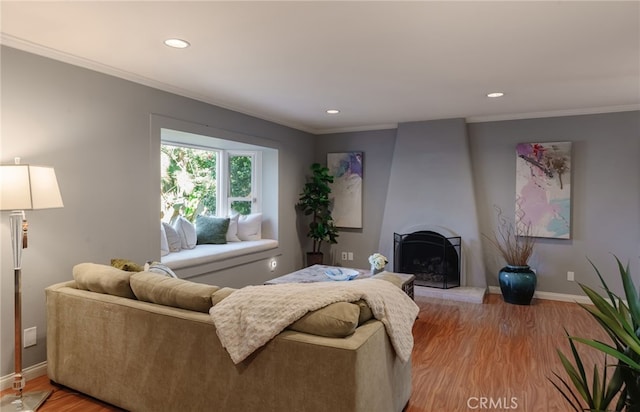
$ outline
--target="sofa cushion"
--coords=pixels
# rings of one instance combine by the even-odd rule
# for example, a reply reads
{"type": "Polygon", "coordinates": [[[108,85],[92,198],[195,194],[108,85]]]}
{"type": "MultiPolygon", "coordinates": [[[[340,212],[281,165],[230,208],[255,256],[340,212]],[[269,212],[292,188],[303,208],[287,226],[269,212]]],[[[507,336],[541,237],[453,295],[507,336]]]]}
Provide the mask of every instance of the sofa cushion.
{"type": "Polygon", "coordinates": [[[203,216],[200,215],[196,217],[197,244],[227,244],[227,235],[230,219],[228,218],[221,218],[210,216],[203,216]]]}
{"type": "Polygon", "coordinates": [[[192,282],[186,280],[168,277],[160,274],[149,272],[140,272],[131,276],[131,288],[139,300],[174,307],[195,311],[207,313],[212,305],[212,294],[217,291],[220,287],[192,282]]]}
{"type": "Polygon", "coordinates": [[[165,265],[160,262],[150,261],[145,264],[143,271],[157,273],[166,276],[174,278],[179,278],[172,269],[165,265]]]}
{"type": "Polygon", "coordinates": [[[374,318],[373,314],[371,309],[367,303],[364,299],[361,299],[353,303],[359,306],[360,310],[358,321],[358,326],[362,325],[364,323],[369,320],[374,318]]]}
{"type": "Polygon", "coordinates": [[[232,293],[238,289],[228,287],[224,287],[220,289],[213,293],[212,298],[212,305],[214,306],[230,295],[232,293]]]}
{"type": "Polygon", "coordinates": [[[106,265],[91,263],[81,263],[74,266],[72,272],[77,288],[94,292],[134,299],[136,298],[130,286],[130,278],[133,273],[110,266],[106,265]]]}
{"type": "Polygon", "coordinates": [[[359,306],[353,303],[345,302],[336,302],[325,307],[308,313],[298,320],[289,326],[289,329],[296,331],[315,335],[328,337],[343,338],[354,333],[358,325],[360,310],[359,306]]]}
{"type": "Polygon", "coordinates": [[[130,260],[126,259],[117,258],[113,258],[110,262],[113,267],[123,270],[131,272],[139,272],[145,270],[142,266],[130,260]]]}

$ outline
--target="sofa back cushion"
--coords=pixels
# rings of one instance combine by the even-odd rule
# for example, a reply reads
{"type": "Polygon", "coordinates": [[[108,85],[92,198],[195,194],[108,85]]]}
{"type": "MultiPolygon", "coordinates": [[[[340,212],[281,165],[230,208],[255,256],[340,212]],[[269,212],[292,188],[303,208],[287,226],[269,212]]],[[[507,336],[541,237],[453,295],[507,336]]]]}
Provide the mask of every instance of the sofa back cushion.
{"type": "Polygon", "coordinates": [[[130,286],[130,278],[134,272],[125,271],[111,266],[92,263],[81,263],[74,266],[72,271],[75,282],[78,289],[86,290],[99,293],[107,294],[134,299],[136,298],[130,286]]]}
{"type": "Polygon", "coordinates": [[[317,310],[308,313],[298,320],[289,326],[289,329],[319,336],[342,338],[346,337],[354,333],[358,325],[360,310],[359,306],[353,303],[345,302],[336,302],[317,310]]]}
{"type": "Polygon", "coordinates": [[[136,296],[139,300],[173,307],[206,313],[208,313],[212,305],[212,294],[220,288],[215,286],[197,283],[181,279],[173,278],[150,272],[140,272],[131,276],[131,288],[136,296]]]}

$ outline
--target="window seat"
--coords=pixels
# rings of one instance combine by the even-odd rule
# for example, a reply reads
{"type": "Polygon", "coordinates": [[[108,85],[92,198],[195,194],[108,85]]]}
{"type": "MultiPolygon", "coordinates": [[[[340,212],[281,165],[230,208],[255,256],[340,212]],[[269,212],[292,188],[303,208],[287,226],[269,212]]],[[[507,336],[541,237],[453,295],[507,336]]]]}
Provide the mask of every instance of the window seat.
{"type": "Polygon", "coordinates": [[[254,240],[235,242],[230,242],[226,244],[204,244],[198,245],[193,249],[184,249],[178,252],[174,252],[162,257],[161,262],[173,270],[180,270],[200,266],[233,258],[257,253],[278,248],[278,241],[271,239],[261,239],[259,240],[254,240]]]}

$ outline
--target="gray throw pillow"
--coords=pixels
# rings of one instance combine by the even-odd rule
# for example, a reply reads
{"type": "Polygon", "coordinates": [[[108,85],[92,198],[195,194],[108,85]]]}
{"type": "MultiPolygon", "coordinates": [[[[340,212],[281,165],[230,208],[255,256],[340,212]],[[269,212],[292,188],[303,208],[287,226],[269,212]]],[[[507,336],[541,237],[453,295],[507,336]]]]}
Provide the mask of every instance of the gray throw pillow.
{"type": "Polygon", "coordinates": [[[196,224],[197,244],[226,244],[227,242],[226,237],[230,220],[229,218],[221,218],[209,216],[203,216],[199,215],[196,219],[196,224]]]}

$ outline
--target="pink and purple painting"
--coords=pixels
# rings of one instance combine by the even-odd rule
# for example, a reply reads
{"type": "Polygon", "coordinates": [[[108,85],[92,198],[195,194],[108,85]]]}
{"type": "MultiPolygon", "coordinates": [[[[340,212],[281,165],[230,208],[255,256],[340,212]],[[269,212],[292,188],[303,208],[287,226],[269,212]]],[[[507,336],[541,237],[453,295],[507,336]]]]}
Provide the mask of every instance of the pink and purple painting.
{"type": "Polygon", "coordinates": [[[337,227],[348,228],[362,228],[362,190],[363,168],[363,152],[346,152],[344,153],[328,153],[327,158],[327,166],[334,177],[334,182],[330,185],[332,190],[330,197],[332,204],[332,216],[337,227]]]}
{"type": "Polygon", "coordinates": [[[571,142],[551,142],[547,143],[522,143],[517,145],[516,178],[516,222],[518,226],[518,233],[525,233],[526,226],[530,225],[530,232],[533,236],[550,238],[569,239],[571,234],[571,142]]]}

